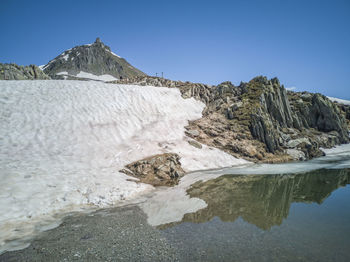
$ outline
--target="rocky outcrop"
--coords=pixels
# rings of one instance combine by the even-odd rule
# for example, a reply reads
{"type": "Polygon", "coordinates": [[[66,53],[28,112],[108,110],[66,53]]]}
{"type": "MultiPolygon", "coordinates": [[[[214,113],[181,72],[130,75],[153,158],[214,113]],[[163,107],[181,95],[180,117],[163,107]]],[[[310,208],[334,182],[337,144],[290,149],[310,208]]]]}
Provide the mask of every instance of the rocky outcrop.
{"type": "Polygon", "coordinates": [[[169,186],[176,185],[185,172],[182,168],[179,159],[181,158],[176,154],[170,153],[166,153],[149,157],[132,163],[127,165],[126,169],[122,169],[121,172],[134,177],[139,178],[140,182],[147,183],[156,186],[169,186]]]}
{"type": "Polygon", "coordinates": [[[81,77],[74,77],[81,72],[89,73],[97,76],[104,75],[109,75],[118,79],[123,78],[129,78],[139,76],[144,76],[145,74],[128,63],[125,59],[120,57],[112,52],[111,49],[97,38],[95,42],[87,45],[77,46],[64,52],[52,60],[46,65],[43,68],[44,72],[55,79],[62,79],[67,78],[75,80],[76,79],[80,81],[81,77]]]}
{"type": "Polygon", "coordinates": [[[320,94],[302,93],[291,92],[286,90],[277,78],[269,79],[261,76],[253,79],[247,83],[242,83],[238,86],[234,86],[231,82],[224,82],[216,86],[212,86],[199,83],[195,83],[176,81],[160,78],[143,76],[132,79],[125,79],[113,82],[117,83],[174,87],[179,88],[184,98],[192,97],[206,104],[202,119],[190,122],[186,129],[186,134],[201,143],[218,148],[236,157],[242,157],[251,161],[276,162],[283,162],[293,160],[304,160],[324,155],[320,147],[328,148],[338,144],[349,142],[347,120],[350,115],[350,109],[345,107],[341,108],[326,97],[320,94]]]}
{"type": "Polygon", "coordinates": [[[326,97],[320,94],[313,94],[305,92],[301,93],[294,93],[290,92],[290,99],[292,103],[296,121],[294,127],[298,128],[302,127],[307,128],[314,128],[322,132],[330,132],[334,131],[338,133],[339,143],[345,143],[349,142],[349,138],[346,121],[344,116],[341,112],[337,105],[326,97]]]}
{"type": "Polygon", "coordinates": [[[336,105],[339,111],[343,116],[344,117],[349,130],[350,130],[350,104],[345,104],[335,101],[333,101],[334,105],[336,105]]]}
{"type": "Polygon", "coordinates": [[[20,66],[16,64],[4,64],[0,63],[0,80],[33,80],[46,79],[50,79],[50,77],[43,72],[40,68],[35,65],[24,66],[20,66]]]}

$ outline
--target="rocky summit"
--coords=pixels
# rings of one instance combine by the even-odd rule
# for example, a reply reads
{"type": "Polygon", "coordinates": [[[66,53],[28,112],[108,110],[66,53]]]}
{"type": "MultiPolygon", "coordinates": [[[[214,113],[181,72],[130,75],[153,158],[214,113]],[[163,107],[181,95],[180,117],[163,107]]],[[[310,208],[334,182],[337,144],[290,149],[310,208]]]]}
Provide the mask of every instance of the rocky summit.
{"type": "Polygon", "coordinates": [[[108,78],[97,78],[94,80],[102,80],[106,79],[109,80],[134,77],[139,76],[144,76],[145,74],[131,65],[124,59],[112,52],[111,49],[98,38],[94,43],[85,45],[77,46],[64,52],[49,62],[47,65],[43,66],[43,71],[54,79],[62,79],[83,80],[100,76],[104,77],[108,76],[108,78]]]}
{"type": "Polygon", "coordinates": [[[9,64],[6,64],[0,63],[0,80],[21,80],[50,79],[50,77],[43,72],[40,68],[35,65],[23,66],[18,65],[13,63],[9,64]]]}
{"type": "Polygon", "coordinates": [[[239,86],[235,86],[230,82],[224,82],[216,86],[187,82],[175,81],[154,77],[145,76],[115,81],[115,83],[174,87],[179,88],[184,98],[194,97],[206,104],[202,118],[188,123],[186,134],[201,143],[218,148],[238,158],[244,158],[250,161],[275,162],[282,162],[294,160],[305,160],[324,155],[320,148],[329,148],[339,144],[349,143],[349,136],[350,110],[348,106],[333,102],[323,95],[304,92],[297,92],[287,91],[277,78],[269,79],[262,76],[257,77],[246,83],[242,82],[239,86]]]}

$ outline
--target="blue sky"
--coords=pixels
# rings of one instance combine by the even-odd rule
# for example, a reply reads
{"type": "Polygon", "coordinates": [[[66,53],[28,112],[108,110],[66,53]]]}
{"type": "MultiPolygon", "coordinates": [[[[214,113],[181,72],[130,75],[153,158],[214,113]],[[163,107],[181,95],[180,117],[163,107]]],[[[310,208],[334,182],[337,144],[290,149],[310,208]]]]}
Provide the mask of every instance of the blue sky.
{"type": "Polygon", "coordinates": [[[116,53],[125,58],[133,65],[148,74],[153,75],[157,72],[164,72],[165,77],[176,80],[186,80],[214,84],[229,80],[236,84],[242,81],[248,81],[256,75],[277,76],[286,87],[295,87],[297,91],[307,90],[350,100],[350,1],[333,0],[327,1],[317,0],[267,1],[204,1],[154,1],[150,0],[138,1],[34,1],[2,0],[0,6],[1,39],[0,44],[0,62],[14,62],[21,65],[34,64],[45,64],[65,50],[74,46],[93,42],[97,36],[116,53]]]}

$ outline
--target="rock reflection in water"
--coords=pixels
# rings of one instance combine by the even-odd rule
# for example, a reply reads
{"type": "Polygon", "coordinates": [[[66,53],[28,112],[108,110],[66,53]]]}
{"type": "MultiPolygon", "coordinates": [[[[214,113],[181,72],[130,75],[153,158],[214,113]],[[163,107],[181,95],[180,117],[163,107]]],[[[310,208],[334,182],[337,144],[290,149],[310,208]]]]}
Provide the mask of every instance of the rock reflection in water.
{"type": "MultiPolygon", "coordinates": [[[[290,207],[293,202],[297,202],[310,203],[315,202],[321,204],[335,190],[350,183],[350,169],[330,170],[324,169],[314,171],[305,173],[282,175],[225,175],[209,181],[196,183],[187,191],[190,196],[202,199],[207,203],[207,207],[194,213],[186,214],[180,223],[185,222],[203,223],[209,221],[214,217],[218,217],[225,222],[234,221],[241,216],[245,221],[255,225],[260,228],[266,230],[270,229],[273,225],[281,225],[283,220],[288,217],[290,207]]],[[[179,223],[173,223],[161,226],[162,229],[179,223]]]]}

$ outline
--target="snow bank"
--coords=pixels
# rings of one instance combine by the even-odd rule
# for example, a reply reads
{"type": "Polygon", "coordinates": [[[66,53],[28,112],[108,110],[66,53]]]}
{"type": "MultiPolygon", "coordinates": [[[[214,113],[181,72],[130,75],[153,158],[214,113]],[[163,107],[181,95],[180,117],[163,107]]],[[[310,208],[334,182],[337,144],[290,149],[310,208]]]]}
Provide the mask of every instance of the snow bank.
{"type": "Polygon", "coordinates": [[[341,104],[350,105],[350,101],[348,100],[341,99],[332,97],[328,97],[331,101],[340,103],[341,104]]]}
{"type": "Polygon", "coordinates": [[[106,84],[99,82],[48,80],[37,81],[0,81],[0,180],[0,252],[12,247],[5,240],[24,237],[33,232],[38,223],[44,224],[43,219],[52,221],[54,213],[62,213],[77,210],[85,206],[107,206],[152,190],[151,186],[127,181],[128,177],[118,171],[126,164],[154,154],[169,152],[179,152],[185,171],[240,164],[244,162],[216,149],[206,148],[198,149],[190,145],[184,135],[184,128],[189,120],[200,119],[204,104],[193,99],[183,99],[178,89],[106,84]]]}

